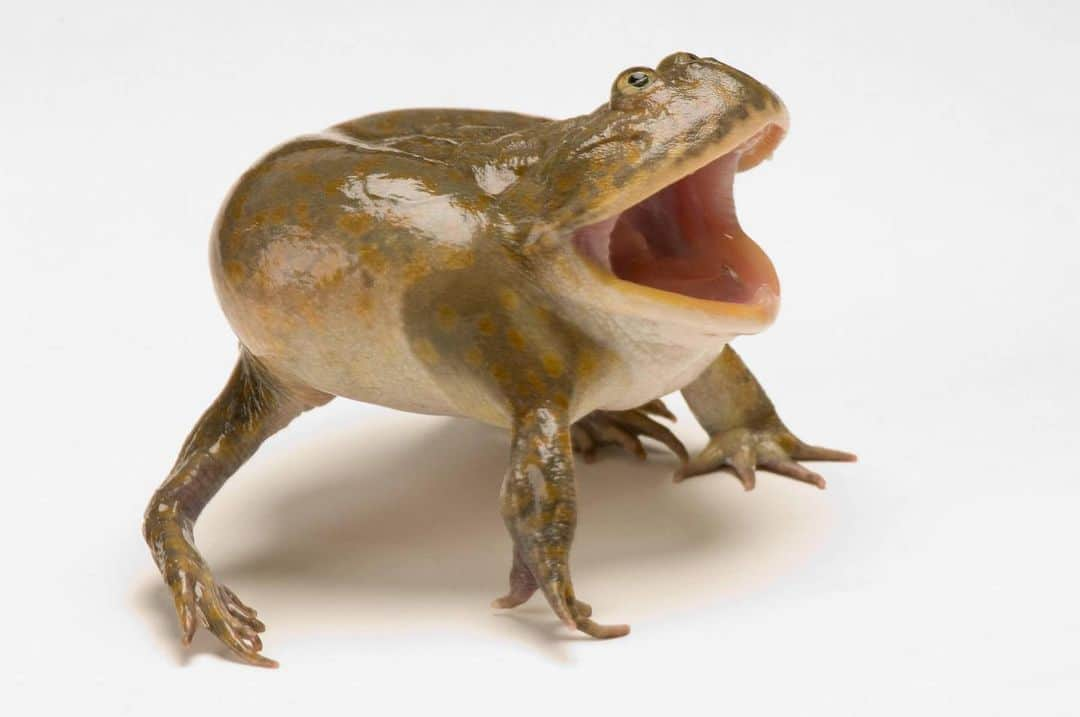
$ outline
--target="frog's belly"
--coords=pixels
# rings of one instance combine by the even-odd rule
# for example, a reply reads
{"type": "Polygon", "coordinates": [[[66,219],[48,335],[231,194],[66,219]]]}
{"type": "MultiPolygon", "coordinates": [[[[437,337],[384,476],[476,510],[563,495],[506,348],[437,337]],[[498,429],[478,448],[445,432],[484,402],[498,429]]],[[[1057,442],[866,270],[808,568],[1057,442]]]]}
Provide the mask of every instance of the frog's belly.
{"type": "Polygon", "coordinates": [[[419,362],[406,353],[395,351],[374,354],[358,346],[345,345],[335,349],[326,347],[318,354],[289,352],[264,359],[272,369],[294,376],[307,385],[333,395],[410,412],[440,415],[464,415],[419,362]]]}
{"type": "MultiPolygon", "coordinates": [[[[277,322],[256,323],[234,320],[233,326],[244,345],[275,371],[329,394],[411,412],[465,417],[499,426],[508,426],[510,418],[505,403],[482,390],[460,385],[471,380],[462,374],[457,385],[445,385],[447,378],[431,372],[430,356],[426,362],[414,341],[409,340],[389,311],[382,321],[362,322],[345,311],[311,318],[309,322],[291,325],[287,331],[276,330],[277,322]]],[[[654,345],[612,346],[616,360],[576,388],[570,409],[572,421],[596,409],[621,410],[632,408],[682,388],[700,375],[722,350],[724,344],[720,342],[706,346],[654,345]]]]}
{"type": "Polygon", "coordinates": [[[240,341],[249,351],[278,375],[332,395],[418,413],[453,415],[460,413],[433,377],[406,336],[401,324],[401,296],[399,292],[381,292],[368,296],[351,291],[285,292],[269,295],[233,290],[223,282],[218,282],[219,300],[229,322],[240,341]]]}
{"type": "Polygon", "coordinates": [[[595,385],[587,386],[581,395],[580,410],[574,412],[580,416],[592,410],[627,410],[679,390],[697,378],[721,352],[725,344],[718,342],[704,347],[690,348],[678,345],[641,347],[637,346],[620,354],[619,364],[610,371],[597,377],[595,385]]]}
{"type": "MultiPolygon", "coordinates": [[[[505,403],[481,390],[471,391],[461,385],[449,386],[441,384],[426,362],[417,357],[414,348],[400,336],[353,330],[356,340],[328,341],[326,336],[301,339],[295,335],[285,351],[261,352],[258,343],[252,350],[273,369],[329,394],[411,412],[465,417],[501,427],[509,427],[510,419],[505,403]]],[[[675,347],[632,353],[621,357],[617,363],[577,388],[570,409],[572,421],[594,410],[626,410],[681,389],[701,374],[722,350],[723,344],[696,351],[675,347]]],[[[462,376],[460,381],[469,382],[469,377],[462,376]]]]}

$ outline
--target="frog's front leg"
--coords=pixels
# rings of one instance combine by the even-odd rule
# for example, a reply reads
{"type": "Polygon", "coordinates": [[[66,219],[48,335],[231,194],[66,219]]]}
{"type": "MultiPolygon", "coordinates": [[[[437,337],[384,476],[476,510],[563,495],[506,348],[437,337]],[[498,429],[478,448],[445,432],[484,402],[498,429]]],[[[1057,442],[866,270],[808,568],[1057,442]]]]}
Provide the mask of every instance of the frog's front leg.
{"type": "Polygon", "coordinates": [[[152,496],[144,517],[143,533],[156,563],[172,593],[184,644],[190,643],[199,621],[243,660],[254,665],[274,667],[277,663],[261,655],[262,644],[258,634],[265,629],[254,610],[245,605],[228,587],[216,581],[204,559],[194,547],[193,528],[198,515],[226,481],[254,452],[262,442],[305,410],[328,401],[332,397],[309,389],[286,387],[245,351],[224,390],[199,420],[186,441],[169,476],[152,496]]]}
{"type": "Polygon", "coordinates": [[[789,431],[778,416],[772,403],[747,367],[730,347],[725,347],[722,353],[703,374],[682,391],[690,409],[711,437],[708,446],[676,472],[676,480],[725,468],[732,469],[747,491],[755,487],[755,469],[759,468],[823,488],[826,482],[820,475],[800,465],[797,461],[854,461],[857,457],[850,453],[806,444],[789,431]]]}
{"type": "Polygon", "coordinates": [[[511,573],[510,594],[494,602],[497,607],[511,607],[525,601],[537,589],[542,591],[555,613],[566,625],[598,638],[620,637],[630,632],[627,625],[600,625],[590,619],[591,608],[575,596],[569,569],[569,552],[576,524],[576,492],[569,422],[565,411],[554,406],[542,406],[519,411],[513,421],[510,465],[501,489],[501,512],[514,544],[515,563],[511,573]]]}

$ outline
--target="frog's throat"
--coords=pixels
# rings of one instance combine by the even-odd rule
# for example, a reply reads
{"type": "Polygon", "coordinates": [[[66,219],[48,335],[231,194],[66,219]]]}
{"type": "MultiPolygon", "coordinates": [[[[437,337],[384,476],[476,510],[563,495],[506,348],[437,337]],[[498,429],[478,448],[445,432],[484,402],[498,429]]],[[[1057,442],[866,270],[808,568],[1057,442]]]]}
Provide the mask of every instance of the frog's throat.
{"type": "Polygon", "coordinates": [[[786,128],[770,122],[735,147],[613,216],[575,230],[570,238],[579,255],[583,256],[601,280],[627,292],[662,301],[707,305],[710,312],[752,314],[767,323],[774,318],[779,305],[779,282],[771,260],[741,228],[735,213],[733,186],[735,172],[759,164],[780,141],[786,128]]]}

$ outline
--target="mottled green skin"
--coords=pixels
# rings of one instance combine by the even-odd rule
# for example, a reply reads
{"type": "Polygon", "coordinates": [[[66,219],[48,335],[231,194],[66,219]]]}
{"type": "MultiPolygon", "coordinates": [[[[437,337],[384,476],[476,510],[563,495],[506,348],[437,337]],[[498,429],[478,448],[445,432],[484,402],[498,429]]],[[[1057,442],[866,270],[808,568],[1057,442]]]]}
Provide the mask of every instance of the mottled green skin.
{"type": "Polygon", "coordinates": [[[666,442],[683,462],[681,477],[731,466],[749,488],[755,464],[816,484],[821,480],[793,460],[848,456],[804,445],[784,428],[760,388],[726,344],[735,335],[761,330],[771,322],[776,307],[703,301],[603,277],[576,253],[567,238],[572,231],[615,214],[759,134],[763,127],[776,129],[754,150],[743,153],[740,166],[752,166],[773,149],[787,125],[786,110],[773,93],[747,75],[714,60],[677,52],[649,71],[648,87],[634,87],[627,70],[616,79],[610,100],[591,114],[564,120],[469,110],[407,110],[368,116],[281,145],[242,176],[222,208],[211,244],[211,268],[221,304],[243,347],[232,379],[192,432],[175,466],[148,506],[143,532],[174,598],[186,642],[200,621],[248,663],[274,665],[260,654],[262,622],[231,591],[217,583],[193,545],[192,527],[204,505],[262,442],[301,412],[340,396],[413,411],[469,417],[511,429],[511,457],[501,494],[502,515],[515,545],[510,593],[495,604],[509,608],[539,589],[564,623],[600,638],[625,634],[627,627],[598,625],[572,589],[568,560],[576,519],[572,445],[590,457],[603,444],[617,444],[643,457],[639,435],[666,442]],[[701,456],[689,461],[680,441],[650,416],[667,414],[657,397],[684,387],[690,405],[714,438],[701,456]]]}
{"type": "Polygon", "coordinates": [[[769,89],[726,65],[681,54],[663,60],[650,87],[642,92],[617,79],[610,101],[588,115],[557,121],[506,113],[440,109],[396,111],[358,119],[278,147],[242,177],[222,209],[211,247],[213,276],[225,312],[243,344],[272,370],[330,394],[416,411],[467,416],[509,428],[515,411],[542,398],[561,401],[575,419],[596,408],[629,408],[686,385],[733,335],[762,329],[772,317],[752,307],[734,307],[721,317],[684,297],[657,292],[643,298],[594,279],[567,239],[569,231],[614,214],[740,143],[766,124],[786,126],[786,110],[769,89]],[[665,368],[666,380],[642,381],[654,364],[665,368]]]}

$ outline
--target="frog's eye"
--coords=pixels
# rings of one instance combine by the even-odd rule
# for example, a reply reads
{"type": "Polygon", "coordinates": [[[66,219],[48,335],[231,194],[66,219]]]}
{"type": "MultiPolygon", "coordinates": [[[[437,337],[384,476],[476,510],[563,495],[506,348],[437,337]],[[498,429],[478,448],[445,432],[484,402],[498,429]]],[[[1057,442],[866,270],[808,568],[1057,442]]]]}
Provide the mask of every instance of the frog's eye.
{"type": "Polygon", "coordinates": [[[649,89],[656,82],[656,73],[649,68],[637,67],[624,71],[616,80],[614,89],[618,92],[623,94],[630,95],[641,93],[649,89]]]}

